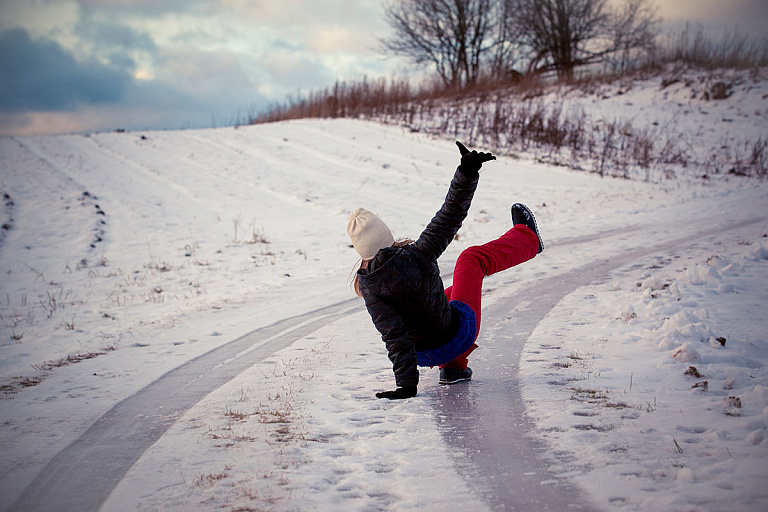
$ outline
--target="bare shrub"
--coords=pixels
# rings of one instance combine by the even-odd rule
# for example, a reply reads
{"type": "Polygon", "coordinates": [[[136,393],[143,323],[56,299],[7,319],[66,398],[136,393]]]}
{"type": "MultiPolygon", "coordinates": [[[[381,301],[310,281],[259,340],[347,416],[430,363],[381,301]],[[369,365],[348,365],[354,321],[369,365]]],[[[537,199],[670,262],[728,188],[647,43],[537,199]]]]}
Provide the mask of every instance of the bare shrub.
{"type": "MultiPolygon", "coordinates": [[[[511,80],[509,74],[483,73],[470,84],[461,87],[436,77],[416,83],[401,79],[363,79],[358,82],[338,82],[332,87],[288,99],[286,104],[273,106],[268,112],[251,118],[251,124],[310,117],[354,117],[403,126],[413,131],[460,138],[472,145],[480,144],[509,152],[533,152],[533,158],[578,169],[590,169],[600,175],[626,178],[639,175],[650,181],[654,168],[657,176],[674,177],[680,168],[693,167],[704,170],[704,176],[721,172],[765,178],[767,140],[746,143],[742,148],[729,148],[712,158],[696,161],[696,151],[674,126],[634,127],[622,120],[591,119],[582,109],[567,110],[557,94],[562,90],[578,90],[594,95],[607,80],[656,76],[665,72],[664,65],[673,62],[676,68],[737,69],[768,65],[768,39],[749,39],[747,35],[726,33],[719,41],[710,38],[701,30],[689,26],[680,32],[658,39],[655,51],[647,56],[623,53],[621,66],[612,68],[604,67],[565,82],[558,82],[556,74],[527,74],[511,80]]],[[[662,87],[668,87],[681,79],[676,75],[662,80],[662,87]]],[[[262,234],[254,232],[254,242],[267,243],[262,234]]],[[[240,234],[235,224],[235,238],[240,234]]]]}

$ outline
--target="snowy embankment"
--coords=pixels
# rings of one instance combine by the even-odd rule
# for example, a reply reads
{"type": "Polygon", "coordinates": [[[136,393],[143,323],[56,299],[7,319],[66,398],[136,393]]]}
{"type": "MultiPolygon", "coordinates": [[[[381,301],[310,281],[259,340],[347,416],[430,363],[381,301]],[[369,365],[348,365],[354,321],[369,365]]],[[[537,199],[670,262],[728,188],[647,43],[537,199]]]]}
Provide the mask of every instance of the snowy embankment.
{"type": "Polygon", "coordinates": [[[474,142],[499,148],[509,152],[522,152],[538,161],[611,176],[658,182],[671,178],[700,180],[730,174],[765,175],[768,171],[768,141],[765,134],[766,70],[739,71],[725,70],[694,71],[684,67],[669,66],[665,71],[644,77],[629,75],[612,80],[525,89],[475,98],[458,98],[451,101],[437,101],[415,106],[393,115],[383,114],[377,118],[383,122],[403,125],[420,132],[471,138],[474,142]]]}
{"type": "MultiPolygon", "coordinates": [[[[0,265],[0,372],[4,400],[0,401],[0,503],[7,511],[43,466],[112,406],[187,361],[255,329],[352,297],[347,282],[356,259],[343,230],[349,210],[362,205],[380,214],[399,236],[416,236],[440,204],[458,158],[452,141],[357,120],[294,122],[234,129],[0,139],[0,191],[4,196],[0,265]]],[[[762,510],[768,503],[763,483],[768,475],[768,320],[768,191],[766,184],[721,173],[700,181],[694,169],[671,166],[678,178],[647,182],[607,179],[502,155],[484,169],[469,218],[440,263],[447,274],[462,248],[487,241],[509,227],[508,205],[521,200],[535,210],[548,250],[528,264],[488,279],[487,302],[514,304],[514,291],[536,287],[537,277],[565,273],[591,261],[670,241],[672,249],[624,267],[563,299],[538,326],[522,353],[519,372],[528,409],[551,448],[551,479],[572,479],[589,491],[585,510],[762,510]]],[[[352,307],[348,317],[317,330],[216,390],[189,411],[138,460],[104,506],[105,510],[273,509],[278,510],[438,510],[450,505],[483,509],[471,476],[460,473],[462,454],[449,452],[442,418],[436,417],[428,399],[451,392],[437,385],[436,370],[423,370],[420,396],[405,402],[376,401],[372,393],[392,386],[390,364],[365,311],[352,307]]],[[[710,149],[730,137],[766,138],[767,107],[732,97],[695,114],[714,121],[690,139],[710,149]],[[715,119],[715,109],[744,114],[715,119]]],[[[658,84],[636,85],[634,104],[665,117],[676,103],[662,103],[658,84]]],[[[483,354],[483,328],[475,358],[493,357],[490,344],[483,354]]]]}
{"type": "Polygon", "coordinates": [[[543,436],[557,451],[574,451],[576,457],[555,470],[572,474],[601,503],[629,510],[761,510],[767,502],[764,486],[768,472],[768,381],[765,307],[768,270],[768,242],[750,237],[748,229],[638,261],[637,265],[612,274],[603,283],[585,287],[565,298],[539,326],[527,342],[521,363],[526,403],[543,436]]]}

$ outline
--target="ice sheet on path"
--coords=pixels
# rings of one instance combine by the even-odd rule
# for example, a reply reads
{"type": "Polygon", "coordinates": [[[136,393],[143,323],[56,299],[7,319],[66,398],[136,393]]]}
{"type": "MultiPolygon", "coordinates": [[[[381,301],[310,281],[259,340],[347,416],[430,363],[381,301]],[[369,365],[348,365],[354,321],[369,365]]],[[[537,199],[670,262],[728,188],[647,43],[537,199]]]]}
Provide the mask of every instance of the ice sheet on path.
{"type": "MultiPolygon", "coordinates": [[[[457,506],[479,511],[488,510],[472,493],[469,483],[454,471],[453,458],[438,430],[428,403],[422,400],[395,402],[376,400],[371,390],[391,387],[390,370],[380,365],[380,342],[371,337],[368,316],[363,311],[321,329],[260,363],[211,395],[186,415],[135,465],[101,510],[107,511],[133,509],[191,510],[197,507],[238,509],[319,510],[436,510],[457,506]]],[[[438,383],[426,381],[420,392],[425,394],[438,383]]]]}
{"type": "Polygon", "coordinates": [[[575,460],[552,470],[561,473],[569,471],[607,510],[732,511],[764,510],[768,504],[768,492],[764,485],[768,476],[768,321],[765,315],[768,248],[764,228],[727,233],[721,238],[653,258],[612,274],[603,284],[585,287],[562,301],[538,327],[525,347],[522,364],[524,398],[544,437],[558,450],[575,453],[575,460]]]}

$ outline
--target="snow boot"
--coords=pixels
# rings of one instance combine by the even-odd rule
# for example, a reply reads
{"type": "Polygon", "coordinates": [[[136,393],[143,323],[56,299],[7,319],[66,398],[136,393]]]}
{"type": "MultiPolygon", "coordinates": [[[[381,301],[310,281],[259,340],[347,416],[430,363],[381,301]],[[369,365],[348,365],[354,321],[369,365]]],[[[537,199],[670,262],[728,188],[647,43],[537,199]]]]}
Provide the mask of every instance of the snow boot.
{"type": "Polygon", "coordinates": [[[532,230],[537,236],[539,240],[539,246],[537,254],[541,253],[543,251],[544,245],[533,214],[528,207],[521,203],[514,203],[511,208],[511,214],[513,225],[521,224],[522,223],[532,230]]]}
{"type": "Polygon", "coordinates": [[[457,383],[463,381],[467,381],[471,380],[472,374],[471,368],[461,369],[444,367],[440,369],[439,383],[448,385],[457,383]]]}

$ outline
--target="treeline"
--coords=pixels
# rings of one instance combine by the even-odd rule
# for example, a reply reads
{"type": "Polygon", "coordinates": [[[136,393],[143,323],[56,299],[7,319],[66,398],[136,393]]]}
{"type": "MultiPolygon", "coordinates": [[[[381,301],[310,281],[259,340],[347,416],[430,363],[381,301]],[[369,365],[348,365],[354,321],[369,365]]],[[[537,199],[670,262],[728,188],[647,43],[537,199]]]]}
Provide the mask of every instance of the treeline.
{"type": "MultiPolygon", "coordinates": [[[[334,86],[287,98],[282,102],[271,105],[262,113],[249,115],[247,122],[252,124],[311,117],[363,117],[388,119],[410,125],[423,102],[428,108],[431,101],[487,95],[510,90],[520,99],[536,96],[546,84],[558,80],[557,74],[533,73],[516,76],[489,76],[479,77],[471,83],[458,86],[438,76],[415,83],[404,79],[363,79],[352,82],[336,82],[334,86]]],[[[655,73],[671,63],[701,69],[750,69],[768,66],[768,38],[756,39],[734,32],[728,32],[718,39],[709,38],[701,28],[687,27],[679,32],[657,37],[653,50],[626,62],[618,69],[610,65],[594,66],[568,81],[575,83],[621,76],[627,73],[655,73]]]]}
{"type": "Polygon", "coordinates": [[[385,3],[385,19],[392,29],[392,36],[382,41],[381,49],[384,54],[406,57],[414,62],[430,65],[445,84],[456,86],[472,85],[483,77],[500,78],[553,71],[562,79],[572,79],[576,68],[601,63],[609,63],[618,67],[635,58],[638,53],[653,50],[659,21],[650,0],[626,0],[619,8],[605,0],[390,0],[385,3]]]}
{"type": "MultiPolygon", "coordinates": [[[[466,12],[460,36],[486,41],[482,51],[458,44],[438,62],[432,62],[434,73],[418,82],[403,79],[367,78],[352,82],[337,82],[334,86],[291,97],[248,119],[250,124],[305,118],[364,118],[407,127],[414,131],[455,137],[508,152],[523,151],[548,162],[609,176],[653,180],[675,177],[675,170],[690,169],[703,179],[721,173],[768,177],[768,142],[762,135],[705,158],[692,148],[685,133],[658,126],[634,127],[624,120],[593,119],[582,111],[564,110],[561,102],[544,95],[551,86],[561,84],[590,91],[602,81],[634,76],[649,77],[669,72],[669,68],[707,70],[751,70],[768,66],[768,38],[757,39],[734,31],[713,39],[700,28],[690,27],[668,35],[653,34],[652,42],[639,47],[608,45],[600,53],[593,44],[589,53],[570,51],[570,62],[559,61],[554,49],[536,51],[530,45],[525,52],[519,38],[513,53],[509,41],[500,46],[497,38],[486,39],[501,29],[497,22],[466,26],[466,12]],[[477,36],[480,29],[486,36],[477,36]]],[[[438,5],[458,5],[463,2],[404,2],[391,2],[390,9],[408,6],[426,16],[428,7],[438,5]]],[[[505,2],[478,2],[464,1],[474,8],[513,5],[505,2]]],[[[642,13],[643,2],[630,0],[627,4],[642,13]]],[[[608,25],[615,28],[622,16],[612,14],[608,25]]],[[[413,12],[402,18],[412,24],[419,18],[413,12]]],[[[662,88],[678,80],[672,76],[662,81],[662,88]]],[[[724,91],[712,90],[706,93],[714,99],[724,91]]],[[[577,4],[575,0],[557,0],[556,4],[577,4]]],[[[414,61],[429,62],[427,57],[413,55],[414,61]]]]}

